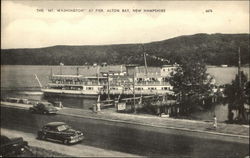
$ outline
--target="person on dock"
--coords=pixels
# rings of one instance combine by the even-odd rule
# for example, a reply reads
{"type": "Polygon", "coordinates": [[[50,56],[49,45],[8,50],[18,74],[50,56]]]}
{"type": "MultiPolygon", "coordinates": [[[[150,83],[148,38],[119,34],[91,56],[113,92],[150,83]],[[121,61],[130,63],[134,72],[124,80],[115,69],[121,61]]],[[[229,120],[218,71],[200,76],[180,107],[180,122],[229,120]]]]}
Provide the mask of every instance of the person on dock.
{"type": "Polygon", "coordinates": [[[218,128],[217,127],[217,118],[215,114],[214,117],[213,121],[214,119],[213,124],[214,129],[218,128]]]}
{"type": "Polygon", "coordinates": [[[99,94],[98,97],[96,107],[96,111],[99,112],[101,111],[101,107],[100,107],[101,105],[100,100],[101,96],[99,94]]]}

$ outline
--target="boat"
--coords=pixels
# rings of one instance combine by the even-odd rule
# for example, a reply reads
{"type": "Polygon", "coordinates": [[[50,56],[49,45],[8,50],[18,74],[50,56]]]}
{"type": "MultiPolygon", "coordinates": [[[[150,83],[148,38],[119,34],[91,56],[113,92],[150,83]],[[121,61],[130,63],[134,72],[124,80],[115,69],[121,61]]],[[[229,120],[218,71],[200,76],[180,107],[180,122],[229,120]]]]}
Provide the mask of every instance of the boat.
{"type": "Polygon", "coordinates": [[[227,65],[221,65],[221,67],[225,68],[229,66],[227,65]]]}
{"type": "Polygon", "coordinates": [[[79,69],[78,67],[76,75],[61,75],[63,74],[57,75],[52,74],[52,69],[51,72],[50,79],[46,87],[43,87],[36,74],[35,76],[41,88],[41,90],[45,96],[50,96],[57,95],[61,96],[80,97],[97,98],[99,95],[106,94],[108,97],[112,95],[114,96],[119,95],[152,95],[159,94],[157,95],[167,94],[173,94],[173,87],[169,84],[168,79],[170,75],[179,65],[176,64],[172,65],[164,65],[159,69],[160,71],[149,72],[147,68],[146,58],[146,54],[144,52],[145,67],[145,71],[141,72],[138,70],[139,66],[135,64],[130,64],[126,65],[126,71],[123,71],[122,66],[120,71],[104,71],[100,72],[100,67],[96,64],[97,71],[95,76],[84,76],[79,74],[79,69]]]}
{"type": "Polygon", "coordinates": [[[43,87],[40,82],[37,76],[36,77],[41,87],[41,91],[43,92],[45,96],[55,96],[53,95],[61,96],[80,97],[97,98],[99,94],[116,95],[122,95],[120,94],[129,95],[141,95],[164,94],[169,94],[173,93],[173,89],[166,79],[174,67],[169,65],[166,65],[161,68],[160,72],[147,72],[147,75],[143,72],[138,72],[138,68],[137,65],[126,65],[126,72],[115,71],[101,72],[94,76],[72,75],[56,75],[52,74],[49,79],[47,86],[43,87]]]}
{"type": "Polygon", "coordinates": [[[51,96],[56,95],[61,96],[80,97],[87,97],[92,98],[90,97],[96,98],[102,89],[107,83],[107,77],[97,77],[93,76],[87,77],[80,75],[52,75],[46,87],[42,87],[41,90],[44,94],[46,96],[51,96]]]}

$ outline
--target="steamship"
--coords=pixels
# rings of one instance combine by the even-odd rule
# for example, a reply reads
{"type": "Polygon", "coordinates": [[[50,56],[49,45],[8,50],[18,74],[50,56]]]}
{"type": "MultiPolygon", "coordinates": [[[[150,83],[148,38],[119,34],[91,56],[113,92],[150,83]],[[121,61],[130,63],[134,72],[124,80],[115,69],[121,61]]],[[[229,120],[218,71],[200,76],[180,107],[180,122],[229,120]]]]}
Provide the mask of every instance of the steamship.
{"type": "Polygon", "coordinates": [[[56,95],[63,96],[78,97],[97,98],[99,94],[118,95],[122,94],[127,95],[133,95],[131,94],[140,95],[167,94],[173,93],[173,89],[167,80],[170,74],[176,67],[176,65],[163,65],[158,72],[138,72],[138,65],[131,64],[126,66],[126,71],[117,71],[99,72],[94,76],[83,76],[78,73],[75,75],[51,75],[47,86],[42,87],[38,78],[36,77],[41,87],[41,91],[43,92],[45,96],[52,96],[56,95]]]}

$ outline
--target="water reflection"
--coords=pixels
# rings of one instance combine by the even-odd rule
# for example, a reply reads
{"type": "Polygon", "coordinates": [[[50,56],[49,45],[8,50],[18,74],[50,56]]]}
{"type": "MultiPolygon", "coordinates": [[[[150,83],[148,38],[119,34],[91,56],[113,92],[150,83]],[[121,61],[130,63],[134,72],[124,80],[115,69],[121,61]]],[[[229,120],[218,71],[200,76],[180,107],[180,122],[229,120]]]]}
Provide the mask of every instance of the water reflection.
{"type": "Polygon", "coordinates": [[[61,101],[64,107],[76,108],[81,109],[86,109],[86,110],[91,108],[92,106],[93,108],[93,104],[96,104],[97,99],[84,98],[68,97],[63,97],[59,96],[57,97],[43,97],[44,100],[47,100],[51,102],[60,101],[61,101]]]}
{"type": "Polygon", "coordinates": [[[213,120],[214,114],[216,115],[218,122],[224,122],[228,120],[228,104],[218,103],[219,104],[210,105],[212,106],[203,111],[193,112],[195,113],[191,114],[191,118],[197,120],[202,120],[209,121],[213,120]]]}
{"type": "Polygon", "coordinates": [[[96,99],[84,98],[65,97],[59,97],[61,96],[53,97],[44,97],[43,94],[39,93],[35,91],[20,91],[4,90],[6,91],[1,91],[1,97],[3,98],[10,97],[23,98],[31,100],[44,100],[53,102],[57,101],[61,101],[64,107],[76,108],[81,109],[89,109],[95,104],[97,100],[96,99]]]}
{"type": "MultiPolygon", "coordinates": [[[[26,65],[1,65],[1,97],[17,97],[30,99],[37,100],[46,99],[42,95],[38,84],[34,76],[35,71],[41,82],[45,86],[48,82],[52,67],[54,74],[60,74],[60,66],[56,66],[26,65]]],[[[206,120],[210,120],[213,118],[213,114],[215,113],[219,122],[227,121],[228,109],[228,104],[216,104],[218,105],[211,106],[208,110],[192,114],[193,119],[206,120]]],[[[237,67],[229,67],[225,68],[217,67],[208,67],[207,72],[216,78],[216,83],[221,84],[231,83],[237,73],[237,67]]],[[[96,101],[95,99],[75,98],[71,98],[60,97],[56,98],[50,98],[54,101],[61,101],[65,107],[70,107],[84,109],[89,109],[96,101]]],[[[97,71],[97,67],[77,66],[63,66],[63,74],[76,74],[77,67],[79,67],[79,74],[87,76],[95,75],[97,71]]],[[[104,71],[105,72],[109,70],[116,71],[120,71],[122,65],[115,65],[113,66],[102,67],[100,71],[104,71]]],[[[149,71],[154,72],[160,71],[159,68],[153,67],[148,67],[149,71]]],[[[249,66],[241,69],[247,74],[249,79],[249,66]]]]}
{"type": "MultiPolygon", "coordinates": [[[[86,98],[68,97],[64,97],[60,96],[54,97],[45,97],[40,93],[36,91],[1,91],[1,97],[11,97],[24,98],[32,100],[44,100],[53,102],[57,101],[61,101],[64,107],[67,107],[81,109],[90,110],[97,101],[97,99],[93,98],[86,98]]],[[[229,119],[228,118],[228,104],[219,103],[217,104],[211,105],[210,107],[203,111],[199,111],[191,114],[190,118],[192,119],[199,120],[210,120],[210,122],[213,118],[213,115],[216,114],[219,123],[220,122],[224,122],[229,119]]]]}

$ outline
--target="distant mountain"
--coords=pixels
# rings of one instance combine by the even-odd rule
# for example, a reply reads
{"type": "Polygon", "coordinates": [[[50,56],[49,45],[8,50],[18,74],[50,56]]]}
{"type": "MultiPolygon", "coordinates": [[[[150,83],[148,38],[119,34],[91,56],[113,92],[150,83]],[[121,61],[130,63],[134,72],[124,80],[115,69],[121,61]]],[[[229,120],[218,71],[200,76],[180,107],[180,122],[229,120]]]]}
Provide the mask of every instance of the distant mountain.
{"type": "Polygon", "coordinates": [[[200,53],[209,65],[220,65],[224,64],[229,65],[237,65],[238,55],[238,47],[241,47],[242,64],[250,64],[249,41],[249,34],[194,34],[196,35],[182,36],[161,41],[142,44],[129,44],[107,45],[102,45],[94,46],[96,45],[70,46],[56,46],[43,48],[29,49],[1,49],[1,65],[59,65],[60,61],[66,65],[83,65],[86,63],[90,64],[97,63],[101,63],[105,62],[109,64],[127,64],[131,63],[142,64],[144,63],[143,56],[143,52],[147,52],[147,62],[149,66],[156,66],[164,64],[167,64],[166,61],[161,61],[161,59],[168,59],[172,63],[179,62],[182,56],[189,55],[193,53],[200,53]]]}

